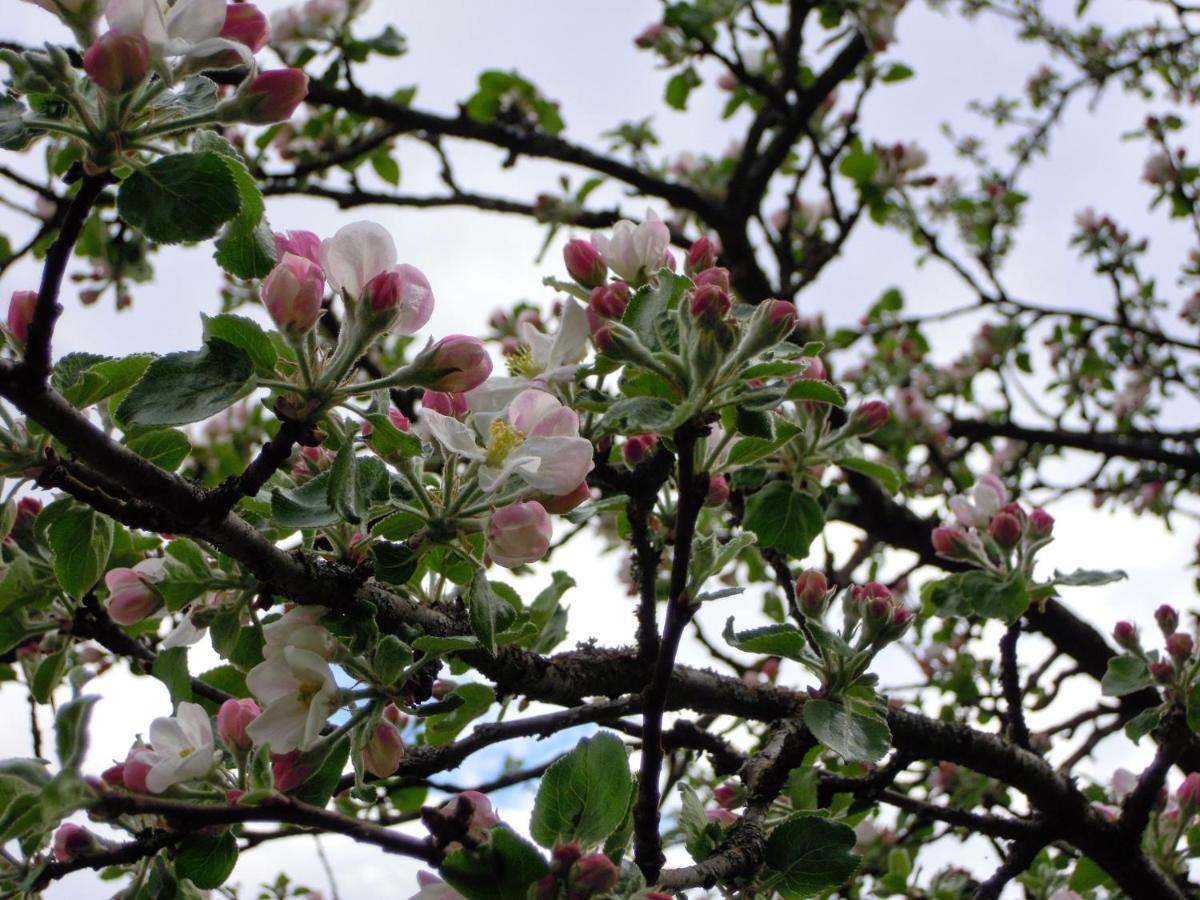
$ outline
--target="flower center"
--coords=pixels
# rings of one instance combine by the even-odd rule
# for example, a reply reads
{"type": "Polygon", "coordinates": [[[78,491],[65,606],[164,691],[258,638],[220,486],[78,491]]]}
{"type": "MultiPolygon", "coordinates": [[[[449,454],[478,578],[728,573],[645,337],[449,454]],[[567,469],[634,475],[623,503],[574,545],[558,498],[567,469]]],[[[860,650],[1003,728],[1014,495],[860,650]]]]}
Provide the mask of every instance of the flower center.
{"type": "Polygon", "coordinates": [[[185,758],[194,752],[195,748],[190,747],[186,747],[179,750],[178,754],[180,758],[185,758]]]}
{"type": "Polygon", "coordinates": [[[491,467],[498,467],[510,453],[524,442],[524,434],[506,422],[498,418],[492,421],[489,427],[489,434],[485,464],[491,467]]]}
{"type": "Polygon", "coordinates": [[[301,682],[298,686],[298,698],[302,705],[306,707],[311,705],[315,696],[322,690],[322,684],[319,682],[301,682]]]}
{"type": "Polygon", "coordinates": [[[506,357],[506,366],[511,377],[518,377],[531,378],[541,373],[542,369],[533,357],[531,347],[522,344],[506,357]]]}

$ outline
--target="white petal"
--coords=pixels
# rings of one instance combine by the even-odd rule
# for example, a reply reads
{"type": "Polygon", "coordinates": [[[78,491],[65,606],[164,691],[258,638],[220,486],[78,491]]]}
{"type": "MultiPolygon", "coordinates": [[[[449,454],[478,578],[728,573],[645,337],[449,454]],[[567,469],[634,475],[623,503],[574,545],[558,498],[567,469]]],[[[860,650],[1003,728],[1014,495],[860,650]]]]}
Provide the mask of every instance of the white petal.
{"type": "Polygon", "coordinates": [[[297,683],[321,682],[323,688],[336,684],[331,669],[324,658],[308,650],[293,646],[284,647],[283,656],[297,683]]]}
{"type": "Polygon", "coordinates": [[[175,717],[160,717],[152,721],[149,730],[150,741],[156,753],[162,756],[178,756],[179,752],[193,746],[188,739],[181,724],[175,717]]]}
{"type": "Polygon", "coordinates": [[[333,237],[322,242],[320,253],[321,264],[329,284],[353,297],[359,296],[365,284],[377,275],[395,266],[397,259],[397,251],[390,233],[380,225],[370,222],[357,222],[343,227],[333,237]]]}
{"type": "Polygon", "coordinates": [[[160,645],[162,649],[168,649],[193,645],[202,639],[207,632],[207,627],[197,627],[193,622],[190,616],[186,616],[183,620],[168,633],[160,645]]]}
{"type": "Polygon", "coordinates": [[[110,0],[105,9],[105,16],[112,31],[120,33],[143,33],[151,45],[160,47],[167,41],[167,32],[164,18],[158,0],[110,0]]]}
{"type": "Polygon", "coordinates": [[[145,782],[147,789],[152,793],[157,794],[161,793],[177,782],[176,775],[184,759],[176,755],[157,755],[157,760],[146,774],[145,782]]]}
{"type": "Polygon", "coordinates": [[[477,443],[473,433],[467,425],[454,418],[445,416],[432,410],[425,409],[421,411],[420,421],[432,439],[444,450],[458,454],[470,459],[482,459],[486,456],[477,443]]]}
{"type": "Polygon", "coordinates": [[[213,736],[211,724],[208,714],[201,705],[190,702],[180,702],[176,717],[180,724],[189,746],[199,748],[213,743],[213,736]]]}
{"type": "Polygon", "coordinates": [[[296,694],[298,687],[297,681],[284,656],[276,655],[253,667],[247,675],[247,685],[252,694],[264,705],[271,704],[283,697],[296,694]]]}
{"type": "Polygon", "coordinates": [[[520,457],[521,461],[517,470],[518,474],[534,488],[554,496],[560,496],[573,490],[582,482],[593,467],[593,449],[590,441],[580,437],[535,437],[525,441],[511,456],[520,457]],[[531,467],[524,462],[530,458],[538,460],[538,465],[531,467]]]}
{"type": "Polygon", "coordinates": [[[544,368],[549,369],[561,366],[565,363],[577,363],[586,352],[587,343],[589,339],[589,330],[586,314],[581,304],[572,298],[568,298],[565,303],[560,325],[544,368]]]}
{"type": "Polygon", "coordinates": [[[309,708],[300,702],[297,694],[290,697],[284,697],[268,705],[261,714],[246,726],[246,733],[257,747],[270,743],[272,753],[280,754],[287,753],[298,748],[303,737],[309,708]]]}
{"type": "Polygon", "coordinates": [[[525,435],[532,434],[542,420],[562,408],[561,402],[554,396],[544,391],[533,389],[524,391],[515,398],[509,408],[508,420],[513,427],[525,435]]]}
{"type": "Polygon", "coordinates": [[[225,0],[179,0],[167,15],[166,24],[168,38],[194,44],[218,36],[223,28],[226,15],[226,7],[225,0]]]}

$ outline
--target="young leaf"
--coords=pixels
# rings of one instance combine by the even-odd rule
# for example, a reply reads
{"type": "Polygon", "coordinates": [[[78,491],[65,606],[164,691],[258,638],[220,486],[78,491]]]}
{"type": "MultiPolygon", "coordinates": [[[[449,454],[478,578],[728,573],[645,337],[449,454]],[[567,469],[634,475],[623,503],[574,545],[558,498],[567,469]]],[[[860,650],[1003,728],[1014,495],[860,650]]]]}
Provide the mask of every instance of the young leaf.
{"type": "Polygon", "coordinates": [[[623,742],[613,734],[601,732],[592,737],[581,740],[574,750],[553,764],[546,773],[538,790],[530,825],[530,835],[541,845],[548,848],[575,840],[585,849],[599,845],[622,824],[633,783],[623,742]]]}
{"type": "Polygon", "coordinates": [[[468,592],[471,626],[482,647],[492,655],[496,654],[496,635],[508,628],[516,619],[516,610],[492,588],[483,569],[479,568],[474,575],[468,592]]]}
{"type": "Polygon", "coordinates": [[[772,830],[767,842],[765,860],[770,886],[787,900],[812,897],[843,884],[855,873],[861,860],[851,852],[856,840],[854,831],[847,825],[814,816],[794,816],[772,830]]]}
{"type": "Polygon", "coordinates": [[[219,835],[208,835],[201,832],[190,834],[180,844],[175,856],[175,870],[179,877],[188,879],[200,890],[214,890],[222,885],[232,872],[239,856],[237,842],[232,833],[226,831],[219,835]]]}
{"type": "Polygon", "coordinates": [[[877,762],[887,753],[891,743],[891,734],[887,724],[883,719],[851,711],[840,703],[817,699],[811,699],[804,702],[803,717],[805,723],[819,741],[848,761],[877,762]]]}
{"type": "Polygon", "coordinates": [[[775,480],[747,499],[743,526],[757,535],[759,544],[779,551],[798,560],[805,558],[813,541],[820,534],[824,524],[824,512],[812,497],[797,491],[788,483],[775,480]]]}
{"type": "Polygon", "coordinates": [[[733,647],[746,653],[779,656],[794,660],[801,660],[805,639],[795,626],[789,624],[771,625],[740,632],[733,631],[734,618],[729,616],[722,637],[733,647]]]}
{"type": "Polygon", "coordinates": [[[91,590],[104,573],[113,540],[113,524],[111,520],[87,507],[71,505],[49,526],[47,538],[54,555],[54,572],[59,583],[67,593],[78,599],[91,590]]]}
{"type": "Polygon", "coordinates": [[[440,867],[440,874],[446,882],[468,900],[516,900],[527,897],[532,886],[547,874],[548,866],[538,850],[503,824],[492,829],[487,842],[475,849],[459,849],[447,856],[440,867]]]}
{"type": "Polygon", "coordinates": [[[1103,696],[1120,697],[1152,685],[1153,681],[1147,664],[1140,658],[1129,655],[1113,656],[1108,660],[1106,672],[1101,682],[1103,696]]]}
{"type": "Polygon", "coordinates": [[[165,244],[200,241],[214,236],[222,225],[237,215],[242,203],[237,183],[226,161],[215,152],[188,152],[163,157],[123,181],[118,194],[118,212],[123,220],[141,231],[153,242],[165,244]]]}
{"type": "Polygon", "coordinates": [[[253,360],[244,350],[224,340],[214,338],[208,340],[202,350],[173,353],[154,360],[118,407],[117,418],[126,423],[145,426],[180,425],[202,420],[227,408],[253,388],[253,360]]]}

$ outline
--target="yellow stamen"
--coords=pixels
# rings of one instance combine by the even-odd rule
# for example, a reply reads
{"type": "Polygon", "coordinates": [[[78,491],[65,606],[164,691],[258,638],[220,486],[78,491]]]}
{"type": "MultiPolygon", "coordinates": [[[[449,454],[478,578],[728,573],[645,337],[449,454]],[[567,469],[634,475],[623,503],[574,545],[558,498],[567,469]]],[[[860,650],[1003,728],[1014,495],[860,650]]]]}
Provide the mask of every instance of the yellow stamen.
{"type": "Polygon", "coordinates": [[[487,454],[485,464],[491,467],[498,467],[511,452],[524,442],[524,434],[500,418],[492,420],[489,429],[489,439],[487,443],[487,454]]]}
{"type": "Polygon", "coordinates": [[[521,345],[506,357],[506,363],[509,374],[513,377],[531,378],[541,373],[541,368],[533,358],[531,350],[527,345],[521,345]]]}

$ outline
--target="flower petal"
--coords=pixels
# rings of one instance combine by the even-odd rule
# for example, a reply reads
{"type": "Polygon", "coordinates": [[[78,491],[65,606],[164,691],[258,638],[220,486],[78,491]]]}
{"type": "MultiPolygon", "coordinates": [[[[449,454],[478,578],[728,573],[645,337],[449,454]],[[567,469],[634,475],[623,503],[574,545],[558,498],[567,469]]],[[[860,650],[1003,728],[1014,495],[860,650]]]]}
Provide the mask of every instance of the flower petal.
{"type": "Polygon", "coordinates": [[[378,224],[364,221],[344,226],[333,237],[322,242],[320,253],[321,264],[329,284],[336,290],[340,290],[353,297],[358,297],[366,283],[379,274],[392,268],[396,264],[397,252],[393,239],[388,231],[378,224]]]}
{"type": "Polygon", "coordinates": [[[169,39],[194,44],[216,37],[220,34],[224,25],[226,14],[225,0],[180,0],[171,9],[166,18],[166,31],[169,39]]]}
{"type": "Polygon", "coordinates": [[[470,459],[483,459],[486,455],[478,445],[470,428],[463,422],[425,408],[421,413],[420,422],[422,427],[433,441],[444,450],[458,454],[470,459]]]}
{"type": "Polygon", "coordinates": [[[580,484],[593,467],[593,447],[587,439],[580,437],[551,436],[528,438],[510,457],[518,457],[514,462],[517,473],[531,486],[554,497],[570,492],[580,484]],[[536,459],[538,464],[532,467],[526,463],[531,459],[536,459]]]}

